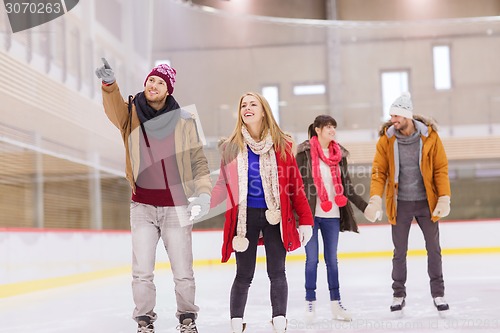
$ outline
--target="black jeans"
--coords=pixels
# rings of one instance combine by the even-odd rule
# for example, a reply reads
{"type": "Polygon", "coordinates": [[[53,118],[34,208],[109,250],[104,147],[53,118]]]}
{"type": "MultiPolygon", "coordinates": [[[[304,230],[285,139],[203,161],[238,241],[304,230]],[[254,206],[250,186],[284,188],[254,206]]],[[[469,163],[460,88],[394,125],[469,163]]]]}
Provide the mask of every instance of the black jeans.
{"type": "Polygon", "coordinates": [[[444,284],[442,268],[442,260],[439,236],[439,223],[431,221],[431,215],[427,201],[426,199],[421,201],[398,201],[397,212],[396,225],[392,225],[392,236],[394,248],[392,278],[393,282],[393,297],[406,297],[407,262],[406,261],[408,246],[408,240],[411,224],[414,217],[423,233],[427,252],[428,262],[428,273],[430,280],[431,297],[443,297],[445,288],[444,284]]]}
{"type": "Polygon", "coordinates": [[[280,230],[280,224],[276,225],[269,224],[265,216],[266,209],[248,207],[247,212],[247,231],[246,236],[249,241],[249,247],[245,252],[235,252],[237,266],[236,275],[231,289],[230,302],[230,312],[231,318],[243,318],[249,290],[255,271],[258,240],[261,231],[264,237],[267,271],[270,282],[270,296],[272,308],[272,317],[281,316],[286,316],[288,293],[288,288],[285,270],[286,251],[282,242],[280,230]]]}

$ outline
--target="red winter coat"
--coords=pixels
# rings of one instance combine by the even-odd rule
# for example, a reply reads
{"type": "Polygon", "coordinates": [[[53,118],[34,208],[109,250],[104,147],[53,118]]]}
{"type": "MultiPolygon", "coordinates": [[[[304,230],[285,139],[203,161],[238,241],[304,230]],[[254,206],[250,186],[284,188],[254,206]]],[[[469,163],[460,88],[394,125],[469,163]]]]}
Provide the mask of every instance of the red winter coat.
{"type": "MultiPolygon", "coordinates": [[[[299,172],[295,158],[292,154],[288,153],[285,160],[281,159],[278,153],[276,155],[280,196],[281,213],[282,219],[281,226],[283,246],[288,251],[292,251],[301,246],[295,218],[294,211],[298,214],[299,225],[313,225],[313,217],[304,191],[304,187],[301,176],[299,172]]],[[[226,163],[222,159],[220,174],[217,182],[212,192],[211,201],[211,207],[215,207],[226,199],[226,207],[222,253],[222,262],[227,262],[233,251],[232,240],[236,233],[236,229],[238,214],[238,190],[239,182],[238,177],[237,160],[235,159],[226,163]]]]}

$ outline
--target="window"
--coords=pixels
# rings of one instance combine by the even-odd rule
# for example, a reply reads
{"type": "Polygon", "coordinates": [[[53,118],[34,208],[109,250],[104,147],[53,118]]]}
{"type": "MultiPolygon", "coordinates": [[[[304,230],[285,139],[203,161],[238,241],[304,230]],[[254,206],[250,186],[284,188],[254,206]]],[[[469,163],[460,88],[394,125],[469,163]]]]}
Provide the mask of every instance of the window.
{"type": "Polygon", "coordinates": [[[320,95],[325,94],[326,90],[326,88],[324,84],[316,84],[312,85],[295,85],[293,88],[293,94],[296,95],[320,95]]]}
{"type": "Polygon", "coordinates": [[[0,19],[0,29],[5,32],[4,33],[0,35],[0,36],[3,35],[4,41],[3,49],[7,51],[9,50],[11,46],[11,42],[12,34],[10,31],[11,28],[9,24],[9,20],[5,16],[1,16],[0,19]],[[4,21],[5,22],[1,22],[3,19],[4,21]]]}
{"type": "Polygon", "coordinates": [[[51,35],[50,52],[53,66],[58,68],[61,72],[61,80],[65,83],[66,77],[66,72],[67,68],[66,59],[66,31],[65,20],[55,20],[51,27],[55,31],[51,35]]]}
{"type": "Polygon", "coordinates": [[[81,59],[80,38],[80,34],[77,29],[73,29],[70,33],[70,39],[67,44],[71,45],[67,51],[68,53],[68,70],[71,75],[75,77],[77,85],[78,90],[80,90],[82,85],[81,72],[81,59]]]}
{"type": "Polygon", "coordinates": [[[266,99],[271,107],[272,113],[275,119],[279,126],[280,121],[279,116],[279,94],[278,87],[276,86],[264,86],[262,89],[262,94],[266,99]]]}
{"type": "Polygon", "coordinates": [[[394,100],[402,94],[402,92],[409,91],[409,75],[408,71],[386,71],[381,74],[382,87],[383,115],[382,120],[386,120],[390,118],[389,111],[390,107],[394,100]]]}
{"type": "Polygon", "coordinates": [[[450,50],[449,46],[445,45],[433,46],[433,55],[434,77],[434,86],[436,90],[446,90],[451,89],[451,77],[450,54],[450,50]]]}
{"type": "MultiPolygon", "coordinates": [[[[90,39],[86,39],[84,46],[84,59],[83,76],[84,74],[83,81],[90,87],[94,87],[95,78],[93,69],[94,67],[93,59],[94,53],[94,42],[90,39]]],[[[89,93],[90,97],[94,97],[95,89],[90,89],[89,93]]],[[[102,54],[104,53],[99,53],[102,54]]]]}

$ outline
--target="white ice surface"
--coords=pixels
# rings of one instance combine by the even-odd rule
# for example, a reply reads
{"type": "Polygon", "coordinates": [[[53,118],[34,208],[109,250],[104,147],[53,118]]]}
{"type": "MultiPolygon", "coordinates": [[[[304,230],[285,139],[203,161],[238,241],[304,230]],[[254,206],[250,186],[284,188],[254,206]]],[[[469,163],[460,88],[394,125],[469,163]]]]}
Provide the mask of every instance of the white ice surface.
{"type": "MultiPolygon", "coordinates": [[[[304,282],[303,263],[294,261],[287,262],[287,274],[289,285],[288,319],[289,323],[288,333],[307,332],[447,332],[452,333],[465,332],[500,333],[500,254],[476,255],[451,255],[443,257],[446,296],[451,308],[445,319],[440,317],[432,304],[426,270],[426,257],[408,257],[407,299],[404,318],[396,320],[388,309],[392,299],[390,258],[362,259],[344,259],[339,261],[342,303],[352,313],[354,320],[349,323],[330,320],[328,293],[324,263],[320,263],[318,274],[318,287],[317,316],[315,324],[307,324],[303,321],[304,299],[304,282]]],[[[123,333],[135,333],[136,326],[131,317],[133,306],[129,274],[22,295],[0,299],[0,332],[17,333],[94,333],[100,332],[123,333]]],[[[197,304],[201,307],[197,322],[200,333],[229,333],[229,293],[235,270],[233,263],[195,268],[197,286],[197,304]]],[[[269,285],[264,264],[259,264],[250,291],[245,316],[248,333],[273,333],[270,323],[271,311],[269,297],[269,285]]],[[[175,304],[172,277],[169,270],[158,270],[155,277],[157,288],[157,307],[158,319],[155,324],[157,333],[176,332],[175,304]]]]}

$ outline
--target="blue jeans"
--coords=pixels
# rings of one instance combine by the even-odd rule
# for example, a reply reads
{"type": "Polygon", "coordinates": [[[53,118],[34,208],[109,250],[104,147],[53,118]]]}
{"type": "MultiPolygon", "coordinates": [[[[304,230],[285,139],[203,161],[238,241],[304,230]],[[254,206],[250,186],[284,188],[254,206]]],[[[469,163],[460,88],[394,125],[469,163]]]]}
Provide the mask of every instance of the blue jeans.
{"type": "Polygon", "coordinates": [[[324,256],[327,272],[327,280],[330,293],[330,300],[340,300],[337,253],[340,225],[340,218],[329,218],[315,217],[312,237],[305,247],[306,254],[305,277],[306,301],[316,301],[317,271],[319,260],[319,251],[318,234],[320,229],[322,235],[324,247],[324,256]]]}

